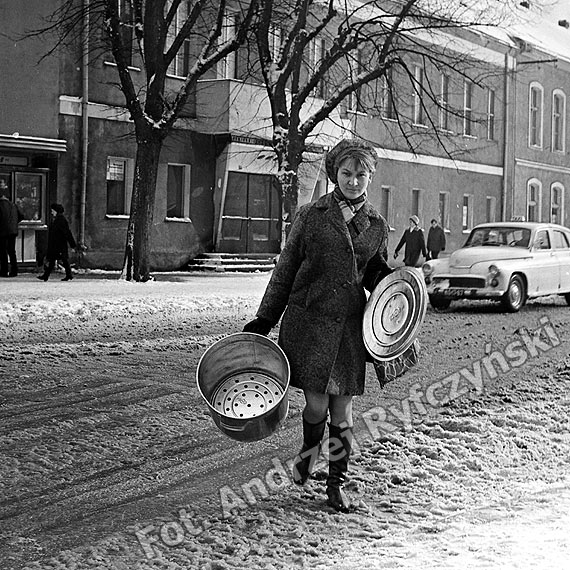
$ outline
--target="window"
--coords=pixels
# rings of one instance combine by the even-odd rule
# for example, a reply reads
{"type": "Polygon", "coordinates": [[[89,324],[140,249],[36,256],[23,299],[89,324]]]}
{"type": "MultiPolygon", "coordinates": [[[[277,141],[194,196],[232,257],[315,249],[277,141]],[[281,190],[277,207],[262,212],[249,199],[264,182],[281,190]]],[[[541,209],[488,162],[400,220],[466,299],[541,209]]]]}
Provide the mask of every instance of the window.
{"type": "Polygon", "coordinates": [[[414,65],[414,82],[413,89],[414,93],[413,106],[413,122],[417,125],[425,125],[423,104],[424,82],[424,69],[418,65],[414,65]]]}
{"type": "Polygon", "coordinates": [[[555,90],[553,94],[552,109],[552,150],[556,152],[564,152],[565,148],[565,118],[566,112],[565,107],[566,99],[564,93],[559,90],[555,90]]]}
{"type": "Polygon", "coordinates": [[[556,249],[570,249],[570,242],[568,237],[564,232],[557,230],[553,230],[553,247],[556,249]]]}
{"type": "Polygon", "coordinates": [[[550,239],[547,230],[541,230],[537,232],[534,244],[536,249],[541,250],[550,250],[551,248],[550,239]]]}
{"type": "Polygon", "coordinates": [[[382,76],[381,81],[381,115],[387,119],[395,119],[395,109],[392,90],[393,88],[393,72],[391,68],[386,71],[386,75],[382,76]]]}
{"type": "MultiPolygon", "coordinates": [[[[237,74],[236,63],[236,55],[233,51],[218,63],[218,79],[235,79],[237,74]]],[[[237,24],[237,18],[236,14],[226,13],[224,17],[224,21],[222,27],[221,36],[219,40],[220,44],[222,45],[230,41],[235,36],[237,24]]]]}
{"type": "MultiPolygon", "coordinates": [[[[310,71],[314,73],[320,62],[324,59],[326,50],[326,44],[324,39],[320,38],[316,38],[311,41],[310,48],[310,71]]],[[[313,92],[313,96],[323,99],[326,97],[326,86],[325,82],[322,78],[313,92]]]]}
{"type": "Polygon", "coordinates": [[[534,147],[542,148],[542,142],[543,98],[543,89],[541,85],[537,83],[532,83],[530,87],[529,98],[529,146],[534,147]]]}
{"type": "MultiPolygon", "coordinates": [[[[360,86],[356,91],[352,92],[349,97],[349,109],[352,111],[360,112],[364,113],[365,111],[362,99],[362,89],[360,86]]],[[[357,49],[354,55],[354,59],[351,71],[353,81],[363,69],[362,62],[363,60],[362,51],[357,49]]]]}
{"type": "Polygon", "coordinates": [[[440,192],[439,195],[438,205],[439,209],[439,218],[441,222],[443,228],[449,230],[450,223],[449,222],[449,192],[440,192]]]}
{"type": "Polygon", "coordinates": [[[167,197],[166,218],[190,219],[190,166],[181,164],[168,164],[167,179],[167,197]]]}
{"type": "Polygon", "coordinates": [[[542,186],[539,180],[534,179],[527,182],[527,221],[532,222],[537,222],[541,221],[540,217],[541,207],[541,202],[542,186]]]}
{"type": "Polygon", "coordinates": [[[495,90],[489,89],[487,93],[487,140],[495,140],[495,90]]]}
{"type": "MultiPolygon", "coordinates": [[[[190,62],[190,40],[186,38],[168,69],[168,73],[172,75],[184,77],[188,74],[190,62]]],[[[184,24],[188,17],[188,1],[182,1],[177,11],[173,21],[168,31],[167,48],[171,46],[184,24]]],[[[170,8],[171,2],[168,2],[166,7],[170,8]]]]}
{"type": "Polygon", "coordinates": [[[440,93],[440,97],[439,120],[439,127],[443,130],[449,131],[449,76],[445,74],[441,75],[440,93]]]}
{"type": "Polygon", "coordinates": [[[129,215],[132,190],[134,165],[134,160],[125,158],[113,157],[108,157],[106,171],[107,200],[106,215],[129,215]]]}
{"type": "Polygon", "coordinates": [[[496,222],[496,198],[488,196],[486,198],[486,215],[485,222],[496,222]]]}
{"type": "Polygon", "coordinates": [[[421,190],[417,189],[413,189],[412,192],[411,215],[415,215],[421,218],[420,213],[422,211],[421,202],[421,190]]]}
{"type": "Polygon", "coordinates": [[[563,225],[564,219],[564,187],[560,184],[556,183],[551,186],[550,209],[550,222],[559,224],[563,225]]]}
{"type": "Polygon", "coordinates": [[[392,227],[391,223],[392,219],[392,193],[390,187],[382,186],[381,191],[381,205],[380,212],[390,227],[392,227]]]}
{"type": "Polygon", "coordinates": [[[462,231],[469,231],[473,226],[473,195],[464,194],[463,198],[462,219],[462,231]]]}
{"type": "Polygon", "coordinates": [[[467,136],[473,136],[472,112],[473,96],[473,84],[469,81],[464,81],[464,99],[463,122],[463,134],[467,136]]]}

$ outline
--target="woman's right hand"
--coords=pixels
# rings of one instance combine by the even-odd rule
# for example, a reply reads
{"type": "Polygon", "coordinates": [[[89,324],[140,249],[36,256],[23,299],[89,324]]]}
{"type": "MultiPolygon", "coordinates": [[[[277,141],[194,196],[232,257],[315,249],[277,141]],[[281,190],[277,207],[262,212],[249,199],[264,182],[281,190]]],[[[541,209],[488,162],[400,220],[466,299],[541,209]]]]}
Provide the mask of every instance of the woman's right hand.
{"type": "Polygon", "coordinates": [[[243,332],[247,332],[254,333],[266,336],[270,331],[273,326],[272,323],[265,319],[258,317],[246,324],[243,329],[243,332]]]}

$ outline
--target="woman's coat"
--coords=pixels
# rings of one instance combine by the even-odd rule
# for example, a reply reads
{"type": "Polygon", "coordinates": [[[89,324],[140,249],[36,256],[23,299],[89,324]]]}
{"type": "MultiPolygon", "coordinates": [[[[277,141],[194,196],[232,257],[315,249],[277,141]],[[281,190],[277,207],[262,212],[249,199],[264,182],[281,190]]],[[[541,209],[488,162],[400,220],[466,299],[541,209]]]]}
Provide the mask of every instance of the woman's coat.
{"type": "Polygon", "coordinates": [[[47,257],[51,258],[68,257],[68,243],[72,248],[76,247],[76,243],[70,230],[68,222],[64,215],[58,213],[54,218],[49,227],[48,240],[47,257]]]}
{"type": "Polygon", "coordinates": [[[313,204],[304,206],[299,210],[259,308],[257,316],[276,324],[283,315],[278,342],[290,361],[292,375],[291,385],[305,390],[336,395],[357,395],[363,393],[367,355],[362,336],[362,321],[366,298],[364,287],[371,290],[382,277],[391,272],[384,257],[387,246],[388,225],[368,201],[356,213],[354,221],[360,233],[352,239],[340,209],[332,194],[327,194],[313,204]]]}

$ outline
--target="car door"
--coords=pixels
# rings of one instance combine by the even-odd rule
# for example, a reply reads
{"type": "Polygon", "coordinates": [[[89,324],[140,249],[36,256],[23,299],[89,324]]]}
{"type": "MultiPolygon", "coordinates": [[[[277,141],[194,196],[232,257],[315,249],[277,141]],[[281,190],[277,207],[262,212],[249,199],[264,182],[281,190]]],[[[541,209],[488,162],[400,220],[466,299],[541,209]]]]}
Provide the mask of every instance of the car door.
{"type": "Polygon", "coordinates": [[[548,229],[541,229],[536,232],[532,248],[532,257],[533,275],[534,279],[529,279],[529,295],[545,295],[557,293],[559,289],[559,262],[555,251],[552,247],[552,241],[548,229]]]}
{"type": "Polygon", "coordinates": [[[560,292],[570,292],[570,232],[566,232],[562,230],[555,229],[552,231],[553,243],[559,265],[559,286],[560,292]]]}

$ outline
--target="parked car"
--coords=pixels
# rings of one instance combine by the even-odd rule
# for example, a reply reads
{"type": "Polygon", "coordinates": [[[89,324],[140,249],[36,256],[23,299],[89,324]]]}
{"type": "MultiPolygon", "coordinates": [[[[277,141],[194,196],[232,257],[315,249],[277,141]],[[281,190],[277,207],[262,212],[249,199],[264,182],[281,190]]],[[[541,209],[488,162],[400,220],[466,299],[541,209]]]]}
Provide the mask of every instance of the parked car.
{"type": "Polygon", "coordinates": [[[431,305],[436,309],[447,309],[455,299],[486,299],[500,301],[506,311],[516,312],[524,305],[527,299],[556,294],[564,296],[570,306],[570,229],[556,224],[523,222],[481,223],[472,230],[464,246],[447,257],[426,262],[422,268],[431,305]]]}

